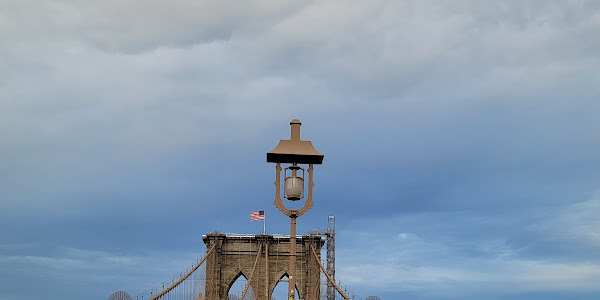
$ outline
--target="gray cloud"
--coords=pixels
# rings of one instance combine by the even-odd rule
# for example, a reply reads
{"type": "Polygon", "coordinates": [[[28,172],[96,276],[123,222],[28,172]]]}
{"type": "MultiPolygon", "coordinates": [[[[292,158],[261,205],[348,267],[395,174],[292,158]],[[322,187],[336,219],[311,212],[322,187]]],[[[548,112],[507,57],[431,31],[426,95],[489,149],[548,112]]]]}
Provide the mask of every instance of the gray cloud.
{"type": "MultiPolygon", "coordinates": [[[[30,4],[22,2],[4,2],[0,11],[0,120],[1,190],[0,226],[13,228],[0,234],[7,245],[30,245],[44,249],[87,249],[112,256],[116,245],[127,245],[128,256],[142,257],[149,246],[157,264],[174,252],[203,250],[198,231],[243,231],[248,211],[271,206],[273,167],[264,163],[264,154],[289,134],[286,122],[298,116],[304,123],[302,134],[326,155],[325,164],[317,168],[317,206],[299,222],[301,231],[320,226],[327,215],[337,214],[340,228],[339,274],[366,293],[438,299],[444,294],[471,297],[505,291],[513,297],[561,297],[582,292],[598,295],[592,281],[597,281],[597,239],[593,217],[600,166],[598,125],[599,9],[597,2],[542,1],[483,3],[475,1],[374,1],[354,3],[339,1],[280,3],[260,0],[244,6],[231,2],[199,1],[82,3],[69,1],[30,4]],[[372,256],[386,259],[361,262],[365,250],[354,243],[356,234],[373,242],[372,256]],[[470,287],[474,281],[480,286],[471,293],[452,292],[470,287]],[[378,275],[377,270],[390,268],[388,276],[378,275]],[[560,273],[559,277],[545,278],[544,273],[560,273]],[[231,211],[226,222],[220,212],[231,211]]],[[[40,257],[50,269],[86,258],[75,253],[0,249],[4,263],[14,267],[16,257],[27,257],[18,264],[25,272],[13,281],[27,281],[40,257]]],[[[273,230],[285,232],[287,221],[274,210],[268,212],[273,230]]],[[[77,277],[86,270],[71,268],[63,276],[77,277]]],[[[105,274],[122,272],[127,266],[116,265],[105,274]]],[[[157,275],[148,281],[159,282],[172,274],[157,275]]]]}
{"type": "Polygon", "coordinates": [[[256,1],[251,4],[241,5],[232,1],[209,1],[178,1],[174,2],[152,1],[130,1],[126,3],[115,1],[99,3],[84,3],[77,1],[61,1],[28,5],[24,3],[7,3],[3,14],[6,18],[4,32],[13,39],[38,39],[57,40],[66,42],[81,43],[109,51],[137,52],[150,50],[165,46],[185,46],[217,40],[228,40],[236,30],[259,30],[265,25],[276,21],[302,8],[299,3],[274,3],[267,1],[256,1]]]}

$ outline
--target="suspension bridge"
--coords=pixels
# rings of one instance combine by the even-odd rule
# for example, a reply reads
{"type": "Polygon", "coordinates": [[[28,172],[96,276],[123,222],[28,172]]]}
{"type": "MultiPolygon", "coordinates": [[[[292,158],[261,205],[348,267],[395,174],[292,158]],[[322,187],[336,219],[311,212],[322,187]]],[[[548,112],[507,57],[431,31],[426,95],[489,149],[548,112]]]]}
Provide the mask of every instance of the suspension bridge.
{"type": "MultiPolygon", "coordinates": [[[[206,247],[206,253],[175,276],[132,298],[120,291],[112,295],[123,295],[113,300],[244,300],[286,300],[286,296],[276,295],[275,290],[279,283],[287,283],[288,279],[290,239],[290,235],[246,234],[238,234],[214,232],[202,236],[206,247]],[[234,289],[234,283],[240,288],[234,289]]],[[[302,236],[296,236],[296,282],[297,292],[296,299],[309,300],[355,300],[362,299],[340,281],[335,279],[335,217],[329,216],[327,230],[313,230],[302,236]],[[325,257],[320,257],[324,244],[326,248],[325,257]]]]}

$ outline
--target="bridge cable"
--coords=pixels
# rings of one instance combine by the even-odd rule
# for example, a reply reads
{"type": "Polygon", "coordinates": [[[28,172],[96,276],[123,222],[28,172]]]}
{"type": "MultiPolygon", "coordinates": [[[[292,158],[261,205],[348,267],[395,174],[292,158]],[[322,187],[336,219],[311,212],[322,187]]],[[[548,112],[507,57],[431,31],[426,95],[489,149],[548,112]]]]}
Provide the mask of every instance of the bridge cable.
{"type": "Polygon", "coordinates": [[[326,271],[320,260],[320,259],[317,254],[313,245],[311,245],[311,249],[313,254],[321,269],[329,281],[329,282],[333,284],[333,285],[340,294],[340,295],[344,297],[345,300],[351,300],[340,288],[330,276],[326,271]]]}
{"type": "Polygon", "coordinates": [[[161,292],[153,297],[148,300],[154,300],[158,299],[176,287],[185,280],[200,267],[200,266],[206,259],[215,247],[217,243],[215,243],[210,249],[200,262],[195,265],[192,269],[176,282],[174,283],[166,289],[161,292]]]}
{"type": "Polygon", "coordinates": [[[253,267],[252,271],[248,279],[244,289],[239,300],[243,300],[247,291],[251,281],[256,268],[257,264],[258,263],[262,248],[262,244],[260,244],[259,247],[255,261],[253,267]]]}

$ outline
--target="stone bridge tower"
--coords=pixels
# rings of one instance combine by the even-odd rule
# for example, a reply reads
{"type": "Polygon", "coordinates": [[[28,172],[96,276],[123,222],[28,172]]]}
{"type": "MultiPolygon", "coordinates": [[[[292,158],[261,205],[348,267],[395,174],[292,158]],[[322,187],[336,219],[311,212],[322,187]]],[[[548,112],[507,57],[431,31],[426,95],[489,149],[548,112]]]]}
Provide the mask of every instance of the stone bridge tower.
{"type": "MultiPolygon", "coordinates": [[[[270,300],[276,285],[282,278],[288,276],[290,237],[267,235],[229,235],[216,233],[204,235],[203,240],[208,250],[216,244],[214,249],[206,259],[206,279],[205,294],[206,300],[226,300],[229,290],[235,281],[242,275],[249,280],[256,300],[270,300]]],[[[319,235],[307,235],[296,239],[296,289],[301,300],[320,300],[320,267],[311,250],[312,245],[315,249],[320,261],[320,254],[324,241],[319,235]]],[[[248,293],[245,298],[249,300],[248,293]]]]}

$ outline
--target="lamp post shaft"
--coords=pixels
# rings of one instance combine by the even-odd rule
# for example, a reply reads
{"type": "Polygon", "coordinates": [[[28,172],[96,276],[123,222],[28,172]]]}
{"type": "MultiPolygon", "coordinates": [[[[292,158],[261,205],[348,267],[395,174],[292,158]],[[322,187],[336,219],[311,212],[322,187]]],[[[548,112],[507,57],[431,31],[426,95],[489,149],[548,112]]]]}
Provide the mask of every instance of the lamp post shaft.
{"type": "Polygon", "coordinates": [[[289,278],[288,299],[295,299],[295,272],[296,252],[295,247],[296,249],[296,217],[297,216],[293,215],[289,217],[291,221],[290,238],[290,250],[289,265],[290,263],[289,270],[289,278]]]}

